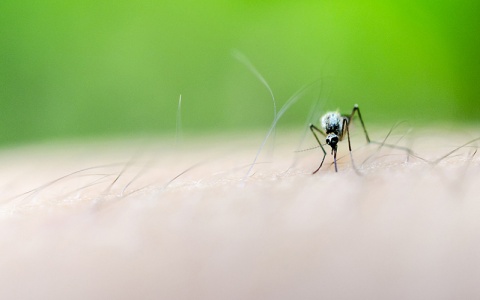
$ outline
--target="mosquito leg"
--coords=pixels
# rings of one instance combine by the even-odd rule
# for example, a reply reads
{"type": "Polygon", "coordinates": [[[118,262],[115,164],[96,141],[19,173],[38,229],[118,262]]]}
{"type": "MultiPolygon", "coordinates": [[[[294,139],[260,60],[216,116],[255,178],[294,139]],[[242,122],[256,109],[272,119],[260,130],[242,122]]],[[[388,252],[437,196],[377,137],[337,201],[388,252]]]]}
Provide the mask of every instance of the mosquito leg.
{"type": "Polygon", "coordinates": [[[359,109],[358,104],[355,104],[351,114],[349,118],[351,121],[356,111],[358,115],[362,125],[366,138],[367,142],[370,143],[370,139],[369,137],[365,126],[359,109]]]}
{"type": "MultiPolygon", "coordinates": [[[[349,130],[349,119],[345,118],[343,120],[343,127],[345,132],[346,130],[347,136],[349,149],[350,157],[352,165],[353,168],[358,175],[362,175],[356,167],[354,163],[352,152],[350,137],[349,130]]],[[[353,113],[352,111],[352,115],[353,117],[353,113]]],[[[367,138],[368,140],[368,136],[367,134],[367,138]]],[[[370,142],[369,139],[368,142],[370,142]]],[[[358,110],[358,107],[357,108],[358,110]]],[[[365,132],[366,134],[366,131],[365,132]]]]}
{"type": "MultiPolygon", "coordinates": [[[[319,166],[312,174],[314,174],[318,172],[322,166],[325,158],[326,156],[326,152],[321,143],[316,133],[315,134],[315,130],[325,136],[325,133],[314,125],[312,124],[310,124],[310,129],[315,138],[323,152],[323,157],[321,162],[319,166]]],[[[336,168],[336,160],[335,162],[335,170],[336,168]]]]}
{"type": "MultiPolygon", "coordinates": [[[[351,146],[349,130],[349,119],[345,118],[344,117],[342,126],[344,131],[343,134],[344,134],[346,130],[347,135],[349,150],[351,153],[351,146]]],[[[368,136],[367,137],[368,139],[368,136]]]]}

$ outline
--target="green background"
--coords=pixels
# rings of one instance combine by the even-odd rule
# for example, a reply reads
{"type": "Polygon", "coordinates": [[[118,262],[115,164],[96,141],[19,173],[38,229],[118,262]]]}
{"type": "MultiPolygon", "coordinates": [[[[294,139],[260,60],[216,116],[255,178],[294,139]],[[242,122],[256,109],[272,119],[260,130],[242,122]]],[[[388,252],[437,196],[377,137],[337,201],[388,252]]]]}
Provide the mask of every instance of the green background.
{"type": "Polygon", "coordinates": [[[315,110],[338,109],[348,113],[355,102],[359,104],[367,123],[390,124],[404,120],[416,125],[444,123],[477,123],[480,116],[479,1],[288,1],[282,0],[122,1],[27,1],[2,0],[0,7],[0,145],[77,137],[175,133],[178,98],[182,95],[182,127],[184,132],[193,134],[214,131],[236,131],[268,128],[273,116],[271,95],[248,68],[232,56],[232,49],[238,49],[250,60],[269,83],[278,102],[278,108],[302,86],[315,81],[314,86],[280,119],[279,126],[303,126],[308,121],[313,103],[319,103],[315,110]]]}

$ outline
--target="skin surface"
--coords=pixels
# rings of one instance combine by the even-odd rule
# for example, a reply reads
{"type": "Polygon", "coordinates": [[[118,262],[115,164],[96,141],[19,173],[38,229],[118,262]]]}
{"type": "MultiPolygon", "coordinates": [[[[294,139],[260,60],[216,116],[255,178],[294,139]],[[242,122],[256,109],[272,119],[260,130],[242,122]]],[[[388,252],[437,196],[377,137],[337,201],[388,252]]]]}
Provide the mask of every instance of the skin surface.
{"type": "MultiPolygon", "coordinates": [[[[420,159],[400,149],[379,148],[377,144],[367,144],[358,126],[351,138],[356,172],[352,167],[346,142],[339,143],[338,173],[334,172],[329,149],[322,170],[311,176],[321,159],[321,149],[294,152],[315,146],[316,141],[308,133],[299,147],[300,134],[277,131],[274,145],[269,141],[249,176],[244,179],[262,139],[261,135],[184,138],[176,147],[173,140],[137,140],[47,145],[3,150],[0,155],[0,271],[0,295],[2,299],[473,299],[480,298],[480,159],[476,154],[477,142],[473,142],[444,157],[448,153],[480,135],[475,129],[423,131],[407,134],[392,134],[386,142],[412,149],[420,159]]],[[[373,141],[381,141],[388,135],[384,131],[372,129],[369,133],[373,141]]]]}

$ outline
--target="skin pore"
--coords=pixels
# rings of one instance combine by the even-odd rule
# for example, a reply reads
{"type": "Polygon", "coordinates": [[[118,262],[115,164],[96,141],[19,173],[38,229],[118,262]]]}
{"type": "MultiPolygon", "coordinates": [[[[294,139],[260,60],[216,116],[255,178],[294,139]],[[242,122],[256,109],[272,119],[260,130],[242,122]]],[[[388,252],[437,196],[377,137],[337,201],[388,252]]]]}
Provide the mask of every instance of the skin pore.
{"type": "Polygon", "coordinates": [[[299,134],[277,130],[273,155],[263,151],[248,177],[244,179],[262,139],[258,134],[184,138],[180,146],[168,139],[59,144],[1,150],[0,156],[1,195],[0,199],[1,297],[5,299],[267,299],[469,299],[479,298],[480,254],[480,160],[476,152],[479,141],[465,144],[479,136],[478,130],[418,130],[412,133],[392,133],[385,142],[396,147],[380,146],[389,132],[369,127],[370,138],[378,143],[366,144],[360,126],[352,131],[352,156],[358,173],[352,167],[346,141],[339,143],[337,156],[338,174],[334,169],[332,156],[328,152],[322,170],[312,175],[323,154],[311,135],[306,135],[299,149],[299,134]]]}

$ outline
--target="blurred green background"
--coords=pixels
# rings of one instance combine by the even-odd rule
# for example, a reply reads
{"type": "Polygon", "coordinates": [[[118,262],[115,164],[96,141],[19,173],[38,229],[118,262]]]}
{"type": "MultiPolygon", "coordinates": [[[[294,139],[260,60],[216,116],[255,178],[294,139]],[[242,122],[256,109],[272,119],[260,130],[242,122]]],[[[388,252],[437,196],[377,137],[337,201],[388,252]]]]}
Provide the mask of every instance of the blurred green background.
{"type": "Polygon", "coordinates": [[[248,69],[232,56],[232,49],[238,49],[247,56],[269,83],[280,106],[303,85],[318,80],[316,84],[281,119],[279,126],[304,126],[314,103],[319,102],[318,110],[338,109],[349,113],[354,103],[359,103],[367,123],[390,124],[403,120],[418,124],[478,122],[480,113],[479,1],[288,1],[284,0],[128,1],[53,1],[23,1],[3,0],[0,5],[0,145],[77,137],[175,133],[178,98],[182,94],[182,127],[184,132],[195,133],[217,131],[267,129],[272,120],[272,102],[268,91],[248,69]]]}

